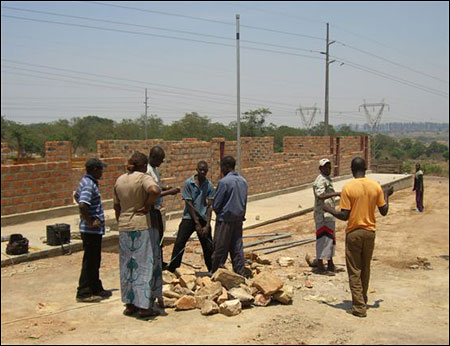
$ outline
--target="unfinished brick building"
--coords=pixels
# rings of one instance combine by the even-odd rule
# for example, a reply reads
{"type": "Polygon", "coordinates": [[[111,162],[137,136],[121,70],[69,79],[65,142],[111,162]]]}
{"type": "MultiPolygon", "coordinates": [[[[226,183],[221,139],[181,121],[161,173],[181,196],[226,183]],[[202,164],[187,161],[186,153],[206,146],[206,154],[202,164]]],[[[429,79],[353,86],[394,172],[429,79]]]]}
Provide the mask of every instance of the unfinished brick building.
{"type": "MultiPolygon", "coordinates": [[[[329,158],[334,164],[333,176],[349,175],[351,158],[358,156],[364,157],[370,166],[370,138],[366,136],[351,136],[347,137],[283,137],[283,153],[274,153],[274,137],[242,138],[242,173],[249,183],[249,191],[251,195],[282,189],[312,182],[316,177],[318,170],[318,160],[325,157],[329,158]]],[[[8,160],[10,152],[7,143],[2,143],[1,183],[2,195],[1,215],[8,215],[56,207],[74,205],[72,195],[77,186],[79,180],[84,173],[84,168],[72,158],[72,147],[70,142],[47,142],[45,147],[46,153],[46,162],[14,165],[8,160]]],[[[197,161],[206,160],[210,166],[209,177],[215,185],[220,178],[219,162],[221,157],[228,155],[236,156],[236,141],[227,141],[222,138],[214,138],[209,143],[188,137],[182,141],[166,141],[159,139],[142,141],[110,140],[97,142],[97,156],[108,164],[100,184],[103,200],[112,199],[112,188],[118,176],[125,172],[126,159],[136,150],[147,154],[152,146],[159,145],[166,150],[166,161],[161,167],[162,176],[166,184],[182,187],[185,180],[195,172],[197,161]]],[[[173,200],[166,198],[167,211],[180,210],[183,206],[181,199],[173,200]]]]}

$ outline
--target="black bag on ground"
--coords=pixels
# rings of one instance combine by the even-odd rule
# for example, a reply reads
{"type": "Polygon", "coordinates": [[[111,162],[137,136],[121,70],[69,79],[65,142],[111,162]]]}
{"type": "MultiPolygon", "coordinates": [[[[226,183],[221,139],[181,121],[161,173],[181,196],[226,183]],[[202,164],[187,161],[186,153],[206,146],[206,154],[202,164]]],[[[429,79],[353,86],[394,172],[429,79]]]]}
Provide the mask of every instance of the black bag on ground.
{"type": "Polygon", "coordinates": [[[52,246],[54,246],[71,243],[70,242],[71,237],[70,232],[70,225],[68,224],[57,224],[53,225],[47,225],[46,229],[47,241],[47,245],[52,246]]]}
{"type": "Polygon", "coordinates": [[[23,254],[28,253],[29,242],[27,238],[25,238],[20,234],[12,234],[8,243],[6,247],[6,253],[9,255],[19,255],[23,254]]]}

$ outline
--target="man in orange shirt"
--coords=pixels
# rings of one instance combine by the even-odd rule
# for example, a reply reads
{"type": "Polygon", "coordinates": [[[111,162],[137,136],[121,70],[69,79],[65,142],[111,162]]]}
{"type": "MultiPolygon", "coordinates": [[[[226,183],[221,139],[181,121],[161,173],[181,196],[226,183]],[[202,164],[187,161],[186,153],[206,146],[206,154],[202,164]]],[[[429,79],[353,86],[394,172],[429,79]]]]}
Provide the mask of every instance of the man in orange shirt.
{"type": "Polygon", "coordinates": [[[389,187],[383,190],[379,183],[365,177],[366,163],[364,159],[358,157],[353,159],[351,165],[352,173],[355,179],[344,186],[342,190],[340,203],[341,211],[339,212],[327,206],[323,207],[324,211],[329,212],[337,218],[344,221],[348,221],[346,231],[346,262],[353,305],[352,314],[358,317],[366,317],[367,303],[368,299],[367,295],[370,277],[370,264],[374,250],[376,223],[375,216],[375,210],[377,206],[382,216],[386,216],[389,208],[389,197],[393,192],[393,186],[389,187]]]}

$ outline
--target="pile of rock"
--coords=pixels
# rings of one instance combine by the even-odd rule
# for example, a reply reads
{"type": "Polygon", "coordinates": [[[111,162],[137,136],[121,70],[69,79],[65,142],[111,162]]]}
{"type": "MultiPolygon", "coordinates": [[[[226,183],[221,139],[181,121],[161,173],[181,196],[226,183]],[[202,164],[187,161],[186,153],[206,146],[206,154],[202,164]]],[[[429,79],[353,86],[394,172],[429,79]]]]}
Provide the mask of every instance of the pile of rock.
{"type": "Polygon", "coordinates": [[[233,272],[226,269],[220,269],[213,274],[212,278],[206,277],[197,278],[194,271],[184,268],[176,270],[175,274],[168,272],[163,272],[163,289],[164,303],[166,308],[173,308],[177,311],[200,309],[203,315],[211,315],[219,313],[229,316],[235,316],[241,313],[242,308],[253,306],[267,306],[273,300],[277,301],[283,304],[289,304],[293,301],[294,287],[284,284],[283,280],[268,271],[261,270],[251,281],[233,272]]]}
{"type": "Polygon", "coordinates": [[[426,270],[433,270],[433,268],[431,265],[431,263],[427,258],[423,257],[417,257],[417,261],[416,264],[411,265],[409,268],[414,270],[421,269],[419,268],[426,270]]]}

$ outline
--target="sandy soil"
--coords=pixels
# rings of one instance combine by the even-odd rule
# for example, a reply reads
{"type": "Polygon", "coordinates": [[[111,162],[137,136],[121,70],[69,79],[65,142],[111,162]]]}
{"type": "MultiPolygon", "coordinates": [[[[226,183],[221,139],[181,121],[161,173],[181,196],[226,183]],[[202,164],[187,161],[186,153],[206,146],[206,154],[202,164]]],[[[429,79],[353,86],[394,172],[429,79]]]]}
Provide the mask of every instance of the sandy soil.
{"type": "MultiPolygon", "coordinates": [[[[205,317],[197,310],[185,312],[166,310],[167,314],[150,321],[142,321],[122,315],[118,273],[118,257],[114,248],[103,253],[101,276],[105,287],[114,290],[112,298],[99,304],[79,304],[75,302],[75,293],[81,262],[81,253],[2,268],[1,291],[1,344],[245,344],[449,344],[449,190],[448,179],[426,179],[425,211],[422,215],[414,211],[414,195],[406,189],[393,195],[389,216],[379,218],[369,300],[370,307],[367,319],[359,319],[345,312],[351,305],[346,272],[333,277],[311,275],[312,289],[304,287],[306,275],[310,270],[304,260],[306,253],[314,255],[314,243],[269,255],[273,260],[272,270],[297,288],[293,304],[288,306],[273,304],[268,307],[246,309],[239,316],[231,318],[220,315],[205,317]],[[409,269],[418,256],[428,257],[434,270],[409,269]],[[294,267],[282,268],[275,262],[281,255],[295,258],[294,267]]],[[[312,214],[296,218],[252,230],[251,234],[287,231],[293,233],[293,240],[313,237],[312,214]]],[[[189,263],[202,263],[198,244],[191,243],[184,260],[189,263]]],[[[344,234],[340,231],[337,238],[337,255],[334,261],[344,269],[344,234]]],[[[338,222],[338,229],[343,230],[345,223],[338,222]]],[[[166,257],[170,257],[171,247],[165,250],[166,257]]]]}

